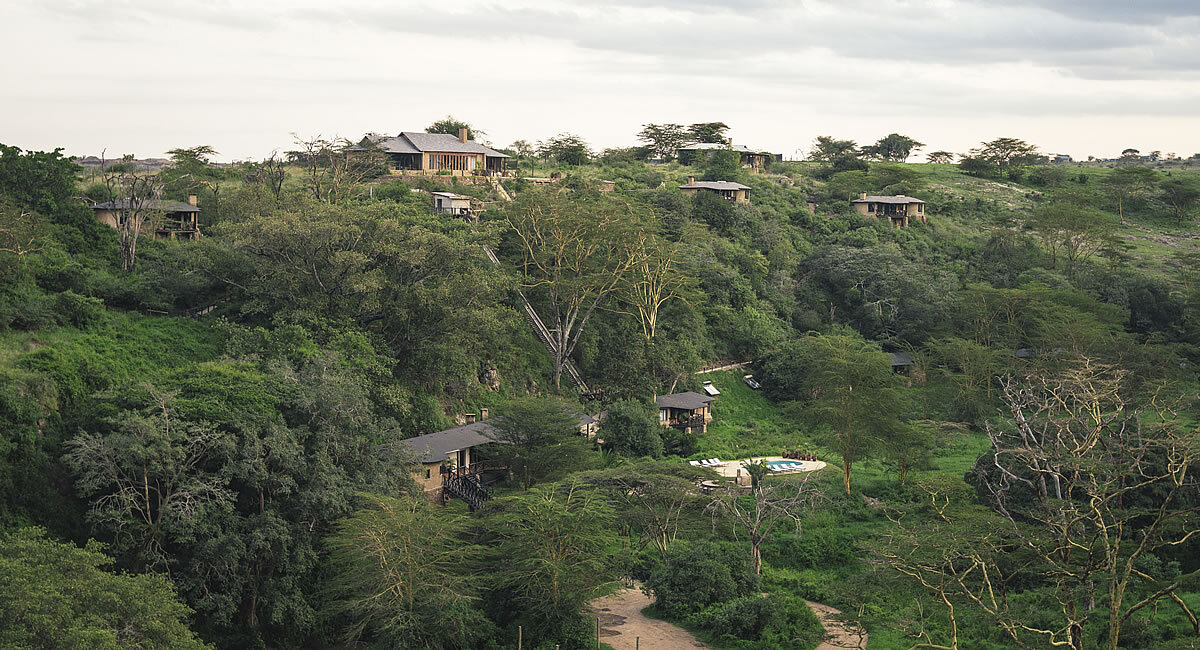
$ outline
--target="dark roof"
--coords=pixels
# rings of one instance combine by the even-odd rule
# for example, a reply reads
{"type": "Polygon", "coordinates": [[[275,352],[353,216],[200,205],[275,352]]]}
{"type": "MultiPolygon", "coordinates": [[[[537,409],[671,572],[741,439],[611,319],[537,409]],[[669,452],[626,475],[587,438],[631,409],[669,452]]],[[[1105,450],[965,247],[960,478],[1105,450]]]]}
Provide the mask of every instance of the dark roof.
{"type": "MultiPolygon", "coordinates": [[[[385,153],[406,154],[418,154],[424,152],[453,153],[481,153],[488,157],[508,158],[509,156],[471,140],[464,143],[456,136],[448,134],[435,134],[420,132],[402,132],[397,137],[381,138],[374,134],[369,134],[364,137],[385,153]]],[[[351,150],[366,150],[361,146],[353,146],[351,150]]]]}
{"type": "MultiPolygon", "coordinates": [[[[158,200],[147,200],[144,205],[145,209],[156,210],[160,210],[166,212],[200,212],[199,208],[188,203],[174,201],[158,200]]],[[[115,201],[109,201],[101,203],[96,203],[91,206],[93,210],[112,210],[127,209],[129,202],[126,198],[115,201]]]]}
{"type": "Polygon", "coordinates": [[[680,393],[656,397],[656,403],[659,408],[671,408],[691,410],[696,410],[704,407],[710,402],[714,401],[714,397],[701,394],[691,391],[680,393]]]}
{"type": "Polygon", "coordinates": [[[891,363],[892,366],[908,366],[914,364],[912,359],[908,354],[900,352],[902,353],[890,353],[891,363]]]}
{"type": "Polygon", "coordinates": [[[739,183],[727,181],[696,181],[692,183],[679,186],[682,189],[706,189],[726,191],[735,190],[747,190],[751,189],[750,187],[739,183]]]}
{"type": "Polygon", "coordinates": [[[890,196],[875,196],[869,195],[865,198],[860,198],[850,201],[853,203],[874,203],[897,204],[925,203],[922,200],[902,195],[890,196]]]}
{"type": "MultiPolygon", "coordinates": [[[[485,444],[501,442],[492,438],[497,432],[490,419],[458,426],[442,431],[415,437],[400,441],[412,451],[417,462],[426,463],[440,462],[449,458],[448,453],[485,444]]],[[[582,427],[597,421],[585,414],[574,414],[582,427]]]]}
{"type": "Polygon", "coordinates": [[[449,429],[404,440],[400,443],[410,448],[418,461],[424,463],[440,462],[447,459],[450,452],[495,442],[489,435],[495,433],[495,429],[488,421],[478,421],[449,429]]]}

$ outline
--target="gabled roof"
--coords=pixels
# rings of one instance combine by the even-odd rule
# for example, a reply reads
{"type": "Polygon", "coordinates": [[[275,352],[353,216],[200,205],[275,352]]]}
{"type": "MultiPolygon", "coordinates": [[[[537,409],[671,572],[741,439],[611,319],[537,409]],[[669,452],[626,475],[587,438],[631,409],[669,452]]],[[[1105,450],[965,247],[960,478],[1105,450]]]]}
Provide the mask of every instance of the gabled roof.
{"type": "Polygon", "coordinates": [[[670,408],[690,410],[696,410],[704,407],[710,402],[714,401],[714,397],[700,394],[692,391],[656,397],[656,403],[659,408],[670,408]]]}
{"type": "Polygon", "coordinates": [[[439,196],[447,198],[456,199],[470,199],[470,196],[457,194],[450,192],[433,191],[428,193],[434,196],[439,196]]]}
{"type": "Polygon", "coordinates": [[[890,353],[891,364],[893,367],[900,366],[909,366],[913,364],[913,360],[908,354],[901,352],[897,353],[890,353]]]}
{"type": "Polygon", "coordinates": [[[864,198],[855,199],[850,202],[855,203],[874,203],[897,204],[902,204],[925,203],[922,200],[902,195],[886,196],[879,196],[869,195],[864,198]]]}
{"type": "MultiPolygon", "coordinates": [[[[468,153],[483,154],[488,157],[508,158],[509,156],[471,140],[464,143],[456,136],[448,134],[435,134],[420,132],[401,132],[398,136],[390,138],[381,138],[375,134],[369,134],[364,137],[385,153],[406,154],[416,154],[424,152],[449,153],[468,153]]],[[[354,146],[351,150],[365,150],[360,146],[354,146]]]]}
{"type": "MultiPolygon", "coordinates": [[[[504,444],[493,438],[497,432],[490,419],[458,426],[445,430],[399,441],[411,450],[417,462],[432,463],[447,460],[451,452],[491,443],[504,444]]],[[[579,427],[594,423],[597,421],[586,414],[573,414],[578,419],[579,427]]]]}
{"type": "Polygon", "coordinates": [[[740,190],[748,190],[752,188],[735,182],[725,181],[696,181],[692,183],[679,186],[680,189],[707,189],[723,191],[740,190]]]}
{"type": "MultiPolygon", "coordinates": [[[[200,212],[199,208],[188,203],[173,201],[151,199],[144,202],[144,209],[164,211],[169,213],[184,212],[200,212]]],[[[91,206],[93,210],[119,210],[128,209],[129,203],[128,199],[121,199],[114,201],[109,201],[101,203],[96,203],[91,206]]]]}
{"type": "Polygon", "coordinates": [[[495,429],[488,421],[480,421],[455,427],[442,431],[415,437],[400,442],[410,448],[418,462],[431,463],[446,460],[450,452],[490,443],[497,442],[488,434],[494,434],[495,429]]]}

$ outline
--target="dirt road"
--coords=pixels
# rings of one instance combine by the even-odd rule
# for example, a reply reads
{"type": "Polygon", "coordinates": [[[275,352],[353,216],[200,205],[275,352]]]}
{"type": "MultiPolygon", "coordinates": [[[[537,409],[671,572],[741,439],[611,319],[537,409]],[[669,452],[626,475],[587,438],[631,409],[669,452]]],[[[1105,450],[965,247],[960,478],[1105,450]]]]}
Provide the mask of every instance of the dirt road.
{"type": "Polygon", "coordinates": [[[829,636],[827,640],[817,646],[816,650],[834,650],[861,649],[867,647],[868,636],[865,630],[845,623],[836,618],[842,612],[830,606],[810,601],[806,601],[809,606],[820,620],[829,636]]]}
{"type": "Polygon", "coordinates": [[[685,630],[664,621],[650,619],[641,614],[641,609],[651,604],[651,600],[638,588],[621,590],[620,592],[592,601],[592,608],[600,619],[600,639],[617,650],[669,650],[695,648],[709,648],[685,630]]]}

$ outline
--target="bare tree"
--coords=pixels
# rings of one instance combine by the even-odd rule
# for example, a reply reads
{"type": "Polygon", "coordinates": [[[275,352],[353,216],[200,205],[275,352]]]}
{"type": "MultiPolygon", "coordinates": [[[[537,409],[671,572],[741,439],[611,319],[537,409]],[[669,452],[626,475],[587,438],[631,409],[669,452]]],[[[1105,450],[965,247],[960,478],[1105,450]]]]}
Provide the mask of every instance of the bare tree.
{"type": "Polygon", "coordinates": [[[745,533],[750,544],[753,564],[756,574],[761,574],[762,568],[761,546],[778,524],[786,519],[792,522],[798,534],[801,529],[801,515],[806,511],[811,511],[822,494],[817,488],[808,486],[807,475],[796,481],[783,478],[768,480],[762,480],[767,470],[765,462],[745,464],[752,479],[751,494],[747,497],[737,488],[727,488],[716,493],[707,508],[714,518],[714,527],[721,516],[733,520],[737,530],[745,533]]]}
{"type": "Polygon", "coordinates": [[[1200,577],[1200,570],[1175,571],[1147,561],[1173,551],[1200,533],[1200,482],[1191,474],[1200,458],[1196,429],[1176,420],[1177,410],[1155,396],[1140,408],[1128,401],[1123,383],[1129,373],[1085,358],[1059,375],[1002,379],[1001,392],[1008,418],[1004,424],[986,427],[993,448],[973,474],[993,516],[985,517],[953,496],[953,487],[924,485],[937,523],[908,526],[903,513],[896,515],[897,531],[882,554],[887,563],[933,592],[946,606],[952,632],[948,645],[936,645],[929,639],[916,647],[957,648],[955,603],[965,603],[982,611],[1019,645],[1084,647],[1084,627],[1098,617],[1108,649],[1118,648],[1123,626],[1138,612],[1168,600],[1180,608],[1200,637],[1200,623],[1177,592],[1200,577]],[[1038,589],[1038,603],[1053,602],[1058,606],[1030,611],[1029,599],[1012,597],[1026,589],[1038,589]]]}
{"type": "Polygon", "coordinates": [[[247,163],[243,179],[245,183],[262,185],[271,191],[275,198],[279,199],[282,193],[283,184],[287,177],[286,167],[284,161],[278,158],[276,152],[272,152],[271,156],[258,163],[252,162],[247,163]]]}
{"type": "Polygon", "coordinates": [[[162,215],[159,205],[165,188],[163,179],[156,173],[136,169],[136,164],[107,165],[102,156],[102,177],[110,210],[116,215],[115,219],[118,232],[123,271],[129,272],[135,267],[138,238],[147,222],[162,215]]]}
{"type": "Polygon", "coordinates": [[[305,165],[308,169],[307,186],[315,199],[328,203],[339,203],[347,199],[355,188],[366,179],[379,174],[384,163],[383,154],[369,141],[356,148],[351,142],[343,138],[328,139],[318,136],[306,140],[292,133],[299,150],[289,152],[289,157],[305,165]]]}

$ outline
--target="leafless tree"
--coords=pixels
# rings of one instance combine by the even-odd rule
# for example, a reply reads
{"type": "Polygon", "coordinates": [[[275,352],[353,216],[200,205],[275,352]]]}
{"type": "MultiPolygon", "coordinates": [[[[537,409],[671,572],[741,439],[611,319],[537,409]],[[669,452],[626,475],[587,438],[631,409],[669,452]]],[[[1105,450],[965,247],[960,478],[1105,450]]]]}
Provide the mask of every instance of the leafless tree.
{"type": "Polygon", "coordinates": [[[164,182],[157,173],[138,170],[134,162],[112,165],[107,164],[102,155],[102,177],[111,211],[115,214],[121,252],[122,270],[127,272],[132,270],[136,263],[137,243],[143,229],[148,223],[162,215],[159,205],[164,191],[164,182]]]}
{"type": "Polygon", "coordinates": [[[965,603],[982,611],[1021,646],[1084,648],[1084,625],[1102,615],[1107,648],[1118,648],[1122,628],[1136,613],[1167,599],[1180,608],[1200,637],[1198,618],[1176,592],[1200,576],[1200,570],[1177,572],[1150,568],[1144,560],[1178,548],[1200,533],[1200,484],[1192,473],[1200,459],[1197,430],[1176,419],[1178,408],[1156,395],[1139,408],[1125,394],[1126,371],[1085,359],[1060,374],[1003,378],[1000,391],[1007,417],[1005,424],[986,427],[992,446],[987,465],[977,465],[976,479],[989,513],[981,515],[981,506],[965,506],[948,485],[925,485],[935,524],[908,525],[905,513],[896,514],[897,530],[881,556],[889,565],[931,590],[946,606],[952,629],[948,645],[938,645],[929,639],[915,647],[958,648],[955,603],[965,603]],[[1023,590],[1037,584],[1040,596],[1056,605],[1032,613],[1012,597],[1020,583],[1023,590]]]}
{"type": "Polygon", "coordinates": [[[714,495],[706,510],[712,514],[715,527],[720,518],[729,518],[735,525],[735,530],[745,533],[750,544],[753,564],[756,574],[761,574],[762,566],[761,546],[778,524],[787,519],[793,524],[797,533],[801,532],[801,518],[804,513],[813,509],[819,499],[823,496],[819,489],[808,485],[807,474],[798,480],[783,477],[768,479],[760,478],[765,471],[765,462],[760,470],[752,465],[746,466],[752,477],[752,486],[749,496],[745,495],[740,488],[732,487],[721,490],[714,495]]]}
{"type": "Polygon", "coordinates": [[[382,153],[372,144],[368,143],[361,149],[351,149],[354,144],[343,138],[328,139],[318,136],[306,140],[293,133],[298,149],[288,153],[292,159],[305,165],[308,169],[307,180],[308,189],[317,200],[329,203],[339,203],[348,198],[356,187],[365,180],[379,173],[384,163],[382,153]]]}

